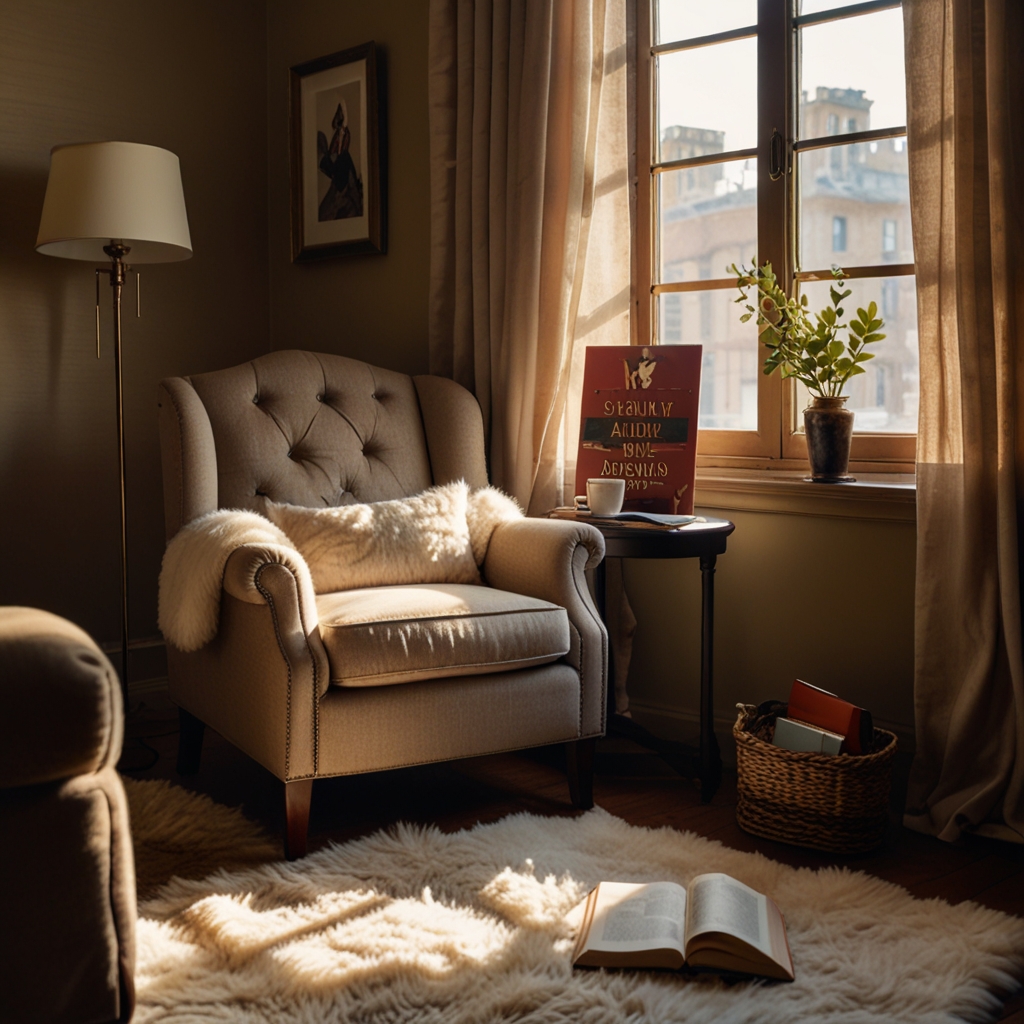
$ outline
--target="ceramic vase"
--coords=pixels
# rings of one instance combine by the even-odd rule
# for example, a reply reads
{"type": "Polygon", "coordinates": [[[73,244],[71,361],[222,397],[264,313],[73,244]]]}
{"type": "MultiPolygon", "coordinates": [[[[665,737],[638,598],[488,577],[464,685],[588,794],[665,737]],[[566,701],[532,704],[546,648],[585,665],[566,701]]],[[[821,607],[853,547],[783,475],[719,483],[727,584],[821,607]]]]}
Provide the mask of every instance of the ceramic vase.
{"type": "Polygon", "coordinates": [[[812,397],[803,414],[812,481],[822,483],[852,482],[855,478],[848,473],[854,416],[853,412],[845,408],[848,396],[833,397],[812,397]]]}

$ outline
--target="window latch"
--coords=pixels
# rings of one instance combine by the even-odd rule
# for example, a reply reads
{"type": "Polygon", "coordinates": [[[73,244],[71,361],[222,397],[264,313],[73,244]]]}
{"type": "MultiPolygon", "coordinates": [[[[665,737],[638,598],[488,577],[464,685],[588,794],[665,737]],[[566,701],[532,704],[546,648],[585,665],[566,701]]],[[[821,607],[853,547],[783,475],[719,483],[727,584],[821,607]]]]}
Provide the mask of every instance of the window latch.
{"type": "Polygon", "coordinates": [[[770,138],[769,151],[769,177],[771,181],[776,181],[784,174],[785,152],[784,140],[778,129],[774,128],[770,138]]]}

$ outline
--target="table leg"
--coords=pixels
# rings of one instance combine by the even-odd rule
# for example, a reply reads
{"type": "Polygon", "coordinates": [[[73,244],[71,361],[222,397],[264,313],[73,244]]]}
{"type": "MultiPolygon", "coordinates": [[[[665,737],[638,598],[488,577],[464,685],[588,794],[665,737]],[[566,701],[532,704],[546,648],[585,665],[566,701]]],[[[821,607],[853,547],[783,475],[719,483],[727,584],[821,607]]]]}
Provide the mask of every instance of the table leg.
{"type": "Polygon", "coordinates": [[[712,554],[699,557],[702,580],[701,682],[700,707],[700,762],[699,769],[702,803],[709,803],[719,786],[722,768],[720,752],[714,729],[713,667],[714,599],[714,580],[716,556],[712,554]]]}

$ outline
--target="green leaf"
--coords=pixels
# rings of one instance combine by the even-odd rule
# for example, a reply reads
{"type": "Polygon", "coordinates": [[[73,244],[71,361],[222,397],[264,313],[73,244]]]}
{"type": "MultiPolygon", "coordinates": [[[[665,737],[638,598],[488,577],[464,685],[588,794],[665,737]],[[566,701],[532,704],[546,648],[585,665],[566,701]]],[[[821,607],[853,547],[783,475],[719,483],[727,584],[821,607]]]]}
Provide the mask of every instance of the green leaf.
{"type": "Polygon", "coordinates": [[[878,308],[876,302],[872,301],[869,305],[868,310],[868,314],[867,318],[872,320],[876,317],[878,308]]]}
{"type": "Polygon", "coordinates": [[[863,351],[856,356],[855,362],[859,363],[875,358],[875,354],[863,351]]]}
{"type": "Polygon", "coordinates": [[[863,341],[866,343],[876,342],[882,340],[888,336],[883,333],[873,333],[864,337],[863,341]]]}
{"type": "Polygon", "coordinates": [[[834,361],[842,355],[845,349],[843,342],[836,340],[829,343],[827,351],[830,359],[834,361]]]}
{"type": "Polygon", "coordinates": [[[848,376],[852,376],[860,374],[866,372],[861,366],[855,366],[849,371],[848,376]]]}
{"type": "Polygon", "coordinates": [[[746,323],[752,318],[752,314],[748,312],[741,315],[740,320],[741,323],[746,323]]]}
{"type": "Polygon", "coordinates": [[[851,321],[849,325],[849,330],[854,334],[861,338],[862,340],[866,330],[865,326],[859,321],[851,321]]]}
{"type": "Polygon", "coordinates": [[[854,365],[852,359],[845,357],[836,360],[836,368],[840,373],[844,373],[854,365]]]}

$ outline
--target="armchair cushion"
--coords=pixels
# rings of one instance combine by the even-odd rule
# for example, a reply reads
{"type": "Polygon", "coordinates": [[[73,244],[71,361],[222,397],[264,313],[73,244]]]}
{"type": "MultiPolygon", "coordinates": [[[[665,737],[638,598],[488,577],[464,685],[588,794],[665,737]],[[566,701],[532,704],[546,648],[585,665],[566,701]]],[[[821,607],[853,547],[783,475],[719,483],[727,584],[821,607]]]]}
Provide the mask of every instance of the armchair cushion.
{"type": "Polygon", "coordinates": [[[569,624],[565,610],[556,604],[482,586],[455,584],[426,585],[381,587],[319,595],[317,601],[321,635],[330,663],[332,684],[349,687],[376,686],[436,678],[499,672],[553,662],[570,652],[569,624]]]}

